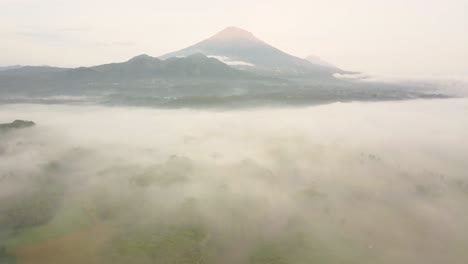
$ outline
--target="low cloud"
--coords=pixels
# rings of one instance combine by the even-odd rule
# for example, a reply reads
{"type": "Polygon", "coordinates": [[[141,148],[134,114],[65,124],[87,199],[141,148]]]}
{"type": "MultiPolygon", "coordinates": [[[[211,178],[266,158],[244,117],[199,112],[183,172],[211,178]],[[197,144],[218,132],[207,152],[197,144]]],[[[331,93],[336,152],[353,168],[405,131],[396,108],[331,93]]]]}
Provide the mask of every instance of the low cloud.
{"type": "Polygon", "coordinates": [[[358,82],[375,83],[383,83],[398,84],[409,85],[412,87],[418,87],[426,89],[437,90],[441,92],[441,93],[464,97],[468,96],[468,76],[443,76],[445,77],[437,76],[402,76],[394,75],[376,74],[359,73],[355,74],[335,74],[334,77],[339,79],[358,82]]]}
{"type": "Polygon", "coordinates": [[[104,263],[146,263],[163,259],[173,263],[364,263],[464,263],[468,256],[464,249],[468,244],[465,231],[468,227],[465,217],[468,212],[468,181],[466,177],[468,149],[466,137],[468,100],[464,99],[369,103],[338,103],[314,107],[228,111],[169,110],[91,106],[41,105],[0,105],[0,123],[21,119],[31,120],[37,123],[36,127],[9,132],[0,136],[0,211],[18,221],[8,222],[10,218],[0,217],[2,228],[0,239],[13,254],[22,241],[15,238],[25,232],[23,228],[47,223],[50,228],[63,228],[63,214],[76,211],[112,230],[109,240],[98,248],[104,263]],[[25,205],[21,215],[15,214],[15,207],[28,203],[21,198],[35,197],[39,201],[48,198],[47,206],[36,212],[25,205]],[[35,215],[34,221],[28,221],[27,214],[35,215]]]}

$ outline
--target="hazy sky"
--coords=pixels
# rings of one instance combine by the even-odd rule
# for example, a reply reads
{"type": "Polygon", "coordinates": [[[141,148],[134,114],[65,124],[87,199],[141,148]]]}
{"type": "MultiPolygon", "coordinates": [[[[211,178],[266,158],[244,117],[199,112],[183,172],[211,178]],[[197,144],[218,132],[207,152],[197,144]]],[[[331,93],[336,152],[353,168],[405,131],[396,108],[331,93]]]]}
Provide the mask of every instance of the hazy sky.
{"type": "Polygon", "coordinates": [[[235,1],[205,0],[190,1],[174,0],[167,1],[151,0],[0,0],[0,65],[19,64],[69,66],[92,65],[126,60],[133,56],[144,53],[155,56],[185,47],[206,38],[228,26],[238,26],[251,32],[261,39],[287,52],[300,57],[313,54],[345,69],[366,72],[405,75],[468,75],[468,0],[326,0],[291,0],[287,1],[265,0],[239,0],[235,1]]]}

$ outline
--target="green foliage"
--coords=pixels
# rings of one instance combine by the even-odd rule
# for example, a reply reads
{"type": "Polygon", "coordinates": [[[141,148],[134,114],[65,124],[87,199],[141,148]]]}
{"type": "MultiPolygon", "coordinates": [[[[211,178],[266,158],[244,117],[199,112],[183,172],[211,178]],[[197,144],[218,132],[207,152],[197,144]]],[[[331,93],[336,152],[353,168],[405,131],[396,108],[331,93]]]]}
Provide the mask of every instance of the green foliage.
{"type": "Polygon", "coordinates": [[[11,123],[1,124],[0,125],[0,132],[4,131],[8,131],[8,130],[24,128],[34,126],[35,124],[35,123],[31,121],[20,120],[16,120],[11,123]]]}
{"type": "Polygon", "coordinates": [[[116,218],[122,215],[130,215],[132,211],[138,203],[137,202],[138,197],[136,194],[129,192],[120,192],[107,186],[102,186],[94,190],[90,196],[91,200],[91,204],[89,210],[95,212],[97,217],[102,220],[111,220],[116,218]]]}
{"type": "Polygon", "coordinates": [[[208,263],[204,246],[204,242],[207,236],[203,228],[194,225],[192,226],[188,225],[186,226],[172,226],[163,228],[158,231],[135,232],[122,237],[116,241],[115,247],[117,250],[119,258],[137,257],[143,255],[147,257],[156,263],[167,264],[177,263],[182,264],[197,264],[208,263]]]}
{"type": "Polygon", "coordinates": [[[151,168],[145,172],[131,178],[131,183],[137,186],[144,187],[154,184],[162,186],[168,186],[184,182],[188,179],[188,175],[192,169],[192,161],[189,159],[184,157],[172,156],[164,163],[160,165],[151,168]]]}
{"type": "Polygon", "coordinates": [[[248,260],[250,264],[302,264],[325,263],[329,264],[348,263],[360,263],[353,260],[356,258],[345,251],[341,251],[340,243],[344,243],[337,238],[335,246],[323,243],[318,237],[310,237],[300,232],[296,232],[292,230],[283,230],[282,233],[277,236],[268,237],[268,240],[258,241],[254,244],[253,249],[248,260]]]}
{"type": "Polygon", "coordinates": [[[16,262],[16,261],[15,257],[7,253],[5,248],[4,247],[0,247],[0,263],[3,264],[15,264],[16,262]]]}
{"type": "Polygon", "coordinates": [[[9,239],[6,244],[9,248],[28,244],[58,236],[72,232],[75,230],[88,227],[93,224],[93,219],[90,218],[79,204],[68,204],[61,207],[61,208],[51,220],[42,225],[38,225],[22,229],[11,239],[9,239]]]}
{"type": "Polygon", "coordinates": [[[34,190],[23,193],[18,193],[14,195],[6,197],[1,204],[2,211],[0,217],[0,224],[17,229],[43,224],[52,218],[61,202],[64,193],[64,186],[59,179],[56,178],[59,176],[47,175],[39,175],[33,181],[34,190]]]}
{"type": "Polygon", "coordinates": [[[284,252],[284,249],[275,245],[263,245],[259,247],[255,250],[250,258],[250,259],[249,263],[254,264],[288,264],[287,256],[287,252],[284,252]]]}

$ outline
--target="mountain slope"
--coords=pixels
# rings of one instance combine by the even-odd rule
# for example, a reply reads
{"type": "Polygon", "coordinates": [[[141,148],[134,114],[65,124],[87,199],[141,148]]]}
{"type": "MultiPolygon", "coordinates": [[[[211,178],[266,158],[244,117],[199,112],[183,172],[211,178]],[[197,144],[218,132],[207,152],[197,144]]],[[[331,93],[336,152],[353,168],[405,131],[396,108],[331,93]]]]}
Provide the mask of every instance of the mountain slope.
{"type": "Polygon", "coordinates": [[[334,69],[339,69],[336,66],[324,60],[317,56],[313,55],[310,55],[306,57],[305,60],[309,61],[311,63],[334,69]]]}
{"type": "Polygon", "coordinates": [[[160,59],[167,59],[173,57],[184,57],[196,53],[202,53],[210,57],[214,57],[221,60],[227,64],[244,70],[259,71],[288,75],[302,75],[306,74],[319,75],[330,75],[336,72],[342,72],[340,69],[327,67],[320,65],[311,63],[306,60],[290,55],[258,39],[251,33],[241,29],[233,27],[229,27],[213,36],[196,44],[184,49],[161,56],[160,59]]]}
{"type": "Polygon", "coordinates": [[[0,66],[0,72],[3,71],[11,70],[13,69],[17,69],[23,67],[20,65],[11,65],[9,66],[0,66]]]}

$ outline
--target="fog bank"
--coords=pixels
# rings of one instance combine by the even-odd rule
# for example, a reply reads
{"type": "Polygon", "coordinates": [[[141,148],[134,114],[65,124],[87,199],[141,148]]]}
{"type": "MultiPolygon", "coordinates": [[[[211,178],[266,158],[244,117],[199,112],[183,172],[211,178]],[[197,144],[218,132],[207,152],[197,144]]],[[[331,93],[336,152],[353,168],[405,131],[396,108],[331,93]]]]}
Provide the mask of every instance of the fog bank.
{"type": "MultiPolygon", "coordinates": [[[[0,134],[0,246],[22,263],[33,257],[38,258],[28,246],[69,235],[74,232],[99,228],[106,238],[85,261],[104,263],[421,263],[466,263],[468,240],[468,175],[468,137],[468,99],[447,99],[368,103],[337,103],[312,107],[217,111],[180,109],[176,110],[91,106],[49,105],[0,105],[0,124],[18,119],[33,120],[37,126],[0,134]],[[30,200],[39,201],[31,207],[27,205],[30,200]]],[[[59,263],[55,256],[48,256],[47,263],[59,263]]]]}

